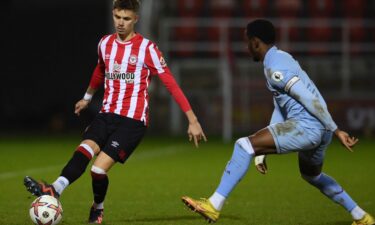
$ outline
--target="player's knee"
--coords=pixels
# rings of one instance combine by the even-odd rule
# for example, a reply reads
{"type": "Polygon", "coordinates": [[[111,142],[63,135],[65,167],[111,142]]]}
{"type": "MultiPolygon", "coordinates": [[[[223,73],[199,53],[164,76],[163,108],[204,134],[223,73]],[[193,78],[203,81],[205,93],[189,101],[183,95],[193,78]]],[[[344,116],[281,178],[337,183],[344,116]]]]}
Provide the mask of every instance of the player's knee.
{"type": "Polygon", "coordinates": [[[343,190],[341,186],[333,179],[327,175],[323,173],[322,173],[317,176],[309,176],[302,174],[301,174],[303,179],[307,181],[309,183],[316,187],[325,195],[329,197],[332,197],[342,192],[343,190]]]}
{"type": "Polygon", "coordinates": [[[324,184],[322,190],[321,188],[321,192],[325,194],[326,196],[330,197],[334,197],[334,196],[343,192],[343,188],[332,178],[329,176],[325,174],[322,174],[322,183],[324,184]]]}
{"type": "Polygon", "coordinates": [[[98,144],[95,141],[88,139],[84,140],[81,143],[81,145],[85,145],[89,147],[91,150],[93,154],[94,155],[98,155],[99,151],[100,153],[100,148],[98,144]]]}
{"type": "Polygon", "coordinates": [[[105,170],[101,168],[94,165],[91,168],[91,177],[95,180],[103,179],[107,177],[107,174],[105,170]]]}
{"type": "Polygon", "coordinates": [[[236,143],[234,144],[240,147],[244,150],[250,155],[254,155],[254,150],[250,141],[248,137],[244,137],[237,139],[236,143]]]}
{"type": "Polygon", "coordinates": [[[316,176],[312,176],[306,175],[302,173],[301,172],[301,177],[306,181],[310,183],[312,183],[317,180],[320,175],[316,176]]]}

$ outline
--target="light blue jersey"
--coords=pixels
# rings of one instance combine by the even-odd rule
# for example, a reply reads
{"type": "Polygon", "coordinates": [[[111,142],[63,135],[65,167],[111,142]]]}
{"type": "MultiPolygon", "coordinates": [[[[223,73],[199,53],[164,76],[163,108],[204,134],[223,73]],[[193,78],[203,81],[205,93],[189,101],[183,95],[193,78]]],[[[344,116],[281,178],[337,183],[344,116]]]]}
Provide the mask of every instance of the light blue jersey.
{"type": "Polygon", "coordinates": [[[321,163],[323,159],[325,149],[331,141],[332,136],[332,132],[336,130],[337,126],[332,119],[328,111],[326,103],[315,85],[301,68],[298,62],[289,54],[274,47],[272,47],[266,54],[264,60],[264,71],[267,82],[267,87],[273,94],[275,107],[269,128],[274,138],[278,153],[286,153],[296,151],[301,152],[300,157],[309,158],[315,164],[321,163]]]}
{"type": "Polygon", "coordinates": [[[309,127],[313,127],[323,129],[325,128],[332,131],[338,129],[328,112],[326,103],[314,83],[309,78],[305,71],[302,70],[298,62],[289,54],[274,47],[273,47],[265,54],[264,65],[264,71],[267,82],[267,86],[274,96],[275,109],[279,111],[284,119],[294,119],[304,123],[309,127]],[[290,92],[298,82],[303,87],[295,90],[294,95],[290,92]]]}

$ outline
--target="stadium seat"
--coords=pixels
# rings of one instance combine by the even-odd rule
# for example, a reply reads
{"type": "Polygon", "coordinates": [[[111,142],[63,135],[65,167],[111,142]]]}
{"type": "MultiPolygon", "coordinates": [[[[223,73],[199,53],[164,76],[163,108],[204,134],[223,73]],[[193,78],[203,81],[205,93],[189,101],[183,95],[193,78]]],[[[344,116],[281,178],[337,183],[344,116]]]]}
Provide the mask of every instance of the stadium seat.
{"type": "Polygon", "coordinates": [[[177,11],[178,16],[183,17],[188,17],[192,18],[193,17],[202,16],[204,5],[204,0],[180,0],[176,2],[178,2],[177,9],[178,13],[177,11]]]}
{"type": "MultiPolygon", "coordinates": [[[[308,28],[306,33],[307,35],[307,40],[311,43],[317,43],[328,44],[332,41],[333,33],[333,29],[328,22],[329,18],[327,20],[321,18],[321,19],[317,20],[312,19],[311,22],[312,26],[308,28]]],[[[327,49],[323,47],[315,47],[311,49],[310,48],[309,53],[313,55],[322,54],[323,54],[327,53],[327,49]]]]}
{"type": "Polygon", "coordinates": [[[334,17],[335,12],[335,8],[334,1],[332,0],[309,0],[307,6],[309,17],[316,18],[330,18],[334,17]]]}
{"type": "Polygon", "coordinates": [[[343,0],[342,3],[342,13],[345,18],[352,18],[363,19],[365,15],[365,11],[366,1],[364,0],[343,0]]]}
{"type": "Polygon", "coordinates": [[[266,17],[268,13],[268,9],[269,1],[267,0],[243,0],[242,11],[243,9],[244,15],[248,18],[262,18],[266,17]]]}
{"type": "MultiPolygon", "coordinates": [[[[205,33],[205,39],[210,42],[219,44],[219,43],[221,36],[220,29],[219,25],[221,20],[228,20],[234,17],[235,17],[236,10],[237,4],[236,5],[236,0],[209,0],[208,2],[207,0],[208,6],[208,14],[211,19],[218,19],[217,23],[213,23],[213,27],[207,27],[207,28],[204,33],[205,33]]],[[[208,54],[207,56],[212,57],[217,57],[219,54],[219,49],[218,47],[214,47],[208,54]]]]}
{"type": "Polygon", "coordinates": [[[302,2],[299,0],[275,0],[275,9],[277,16],[284,18],[297,18],[300,14],[301,13],[303,8],[302,6],[302,2]]]}
{"type": "Polygon", "coordinates": [[[229,18],[233,16],[235,12],[236,5],[237,5],[235,0],[210,0],[209,3],[209,12],[211,17],[218,18],[229,18]]]}
{"type": "MultiPolygon", "coordinates": [[[[338,40],[342,36],[334,36],[334,31],[337,31],[329,24],[328,20],[334,18],[336,13],[335,9],[334,0],[309,0],[307,6],[308,15],[311,19],[311,23],[313,26],[307,28],[307,32],[306,33],[308,42],[312,42],[328,44],[336,38],[338,40]]],[[[314,55],[319,54],[324,54],[328,51],[323,47],[319,48],[315,47],[309,50],[309,53],[314,55]]]]}
{"type": "MultiPolygon", "coordinates": [[[[173,40],[181,42],[185,41],[188,42],[193,42],[198,40],[199,36],[199,31],[196,20],[197,17],[202,17],[204,10],[204,0],[179,0],[177,6],[177,18],[186,18],[191,19],[192,23],[188,26],[176,27],[173,31],[173,40]]],[[[171,53],[174,55],[182,57],[193,56],[195,51],[191,49],[195,46],[191,46],[182,51],[180,50],[171,53]]]]}
{"type": "MultiPolygon", "coordinates": [[[[366,1],[364,0],[344,0],[342,3],[342,14],[344,18],[348,20],[353,19],[361,21],[365,18],[366,5],[365,7],[366,1]]],[[[360,42],[364,40],[366,35],[365,29],[364,28],[362,24],[352,26],[349,31],[350,33],[350,41],[353,42],[360,42]]]]}
{"type": "MultiPolygon", "coordinates": [[[[298,19],[299,17],[303,12],[302,2],[299,0],[275,0],[274,3],[276,16],[283,19],[287,19],[292,22],[298,19]]],[[[288,28],[288,37],[289,41],[293,41],[298,40],[301,38],[301,34],[300,30],[296,27],[293,27],[293,26],[288,28]]]]}

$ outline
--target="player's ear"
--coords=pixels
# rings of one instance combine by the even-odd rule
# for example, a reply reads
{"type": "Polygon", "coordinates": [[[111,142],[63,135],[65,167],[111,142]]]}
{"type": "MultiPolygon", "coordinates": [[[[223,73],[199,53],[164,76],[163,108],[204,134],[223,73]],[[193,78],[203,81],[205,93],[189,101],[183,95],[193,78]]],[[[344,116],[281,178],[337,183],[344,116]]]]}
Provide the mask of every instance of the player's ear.
{"type": "Polygon", "coordinates": [[[259,49],[260,47],[260,43],[261,43],[259,38],[255,37],[254,40],[254,47],[255,49],[259,49]]]}
{"type": "Polygon", "coordinates": [[[135,19],[135,23],[137,23],[139,19],[139,15],[137,14],[136,13],[135,19]]]}

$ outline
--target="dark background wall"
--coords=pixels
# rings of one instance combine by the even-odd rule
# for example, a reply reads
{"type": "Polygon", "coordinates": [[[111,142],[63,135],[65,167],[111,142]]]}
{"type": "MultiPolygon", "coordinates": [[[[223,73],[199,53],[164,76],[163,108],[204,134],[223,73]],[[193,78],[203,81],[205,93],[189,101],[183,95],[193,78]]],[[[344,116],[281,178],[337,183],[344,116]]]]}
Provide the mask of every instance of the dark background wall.
{"type": "Polygon", "coordinates": [[[107,26],[110,10],[107,10],[108,1],[101,0],[60,1],[38,0],[12,1],[4,0],[1,3],[1,38],[0,47],[1,51],[0,108],[0,132],[6,132],[20,130],[43,130],[72,128],[80,126],[80,121],[73,114],[74,103],[81,98],[84,93],[97,60],[97,44],[101,37],[108,32],[107,26]]]}

